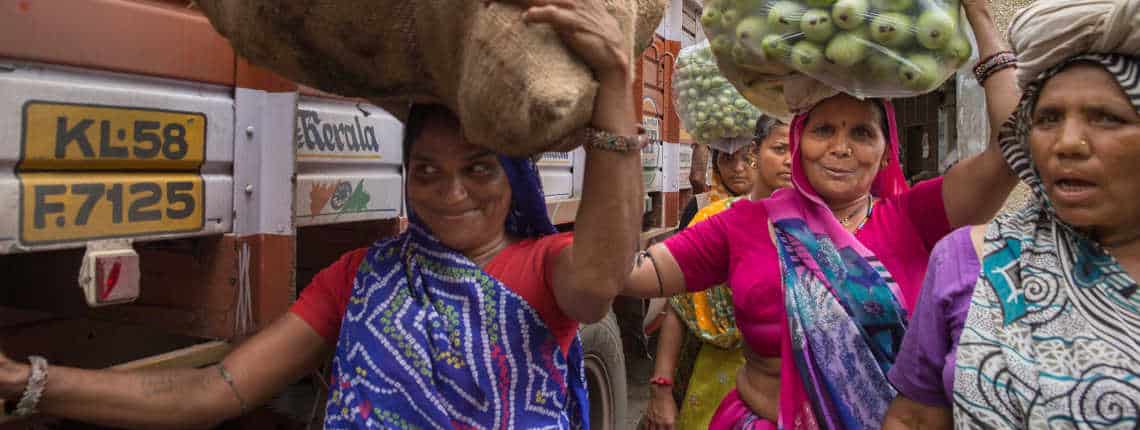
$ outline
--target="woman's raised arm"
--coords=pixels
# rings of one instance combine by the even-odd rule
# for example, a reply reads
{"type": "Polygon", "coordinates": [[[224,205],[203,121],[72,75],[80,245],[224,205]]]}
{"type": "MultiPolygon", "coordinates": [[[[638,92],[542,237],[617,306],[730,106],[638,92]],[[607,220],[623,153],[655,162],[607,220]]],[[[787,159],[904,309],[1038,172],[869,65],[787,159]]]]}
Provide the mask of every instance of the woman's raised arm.
{"type": "MultiPolygon", "coordinates": [[[[985,224],[1000,210],[1018,180],[1006,163],[998,144],[998,132],[1001,126],[1015,110],[1020,98],[1014,68],[1010,67],[996,72],[983,82],[990,126],[990,137],[985,151],[961,161],[945,174],[943,185],[943,198],[948,218],[953,228],[969,225],[985,224]]],[[[963,5],[978,42],[980,55],[983,60],[1001,52],[1006,52],[1010,49],[995,25],[986,0],[963,0],[963,5]]]]}
{"type": "MultiPolygon", "coordinates": [[[[643,183],[639,148],[616,150],[595,147],[587,142],[582,200],[575,219],[574,244],[557,258],[553,274],[553,291],[560,308],[569,317],[587,323],[601,320],[609,310],[613,300],[621,290],[639,244],[642,210],[643,183]]],[[[630,137],[638,135],[633,92],[633,68],[630,62],[632,35],[621,30],[616,19],[608,13],[602,1],[532,0],[524,18],[529,23],[551,25],[567,46],[578,54],[592,69],[599,84],[591,123],[591,127],[616,136],[630,137]]]]}

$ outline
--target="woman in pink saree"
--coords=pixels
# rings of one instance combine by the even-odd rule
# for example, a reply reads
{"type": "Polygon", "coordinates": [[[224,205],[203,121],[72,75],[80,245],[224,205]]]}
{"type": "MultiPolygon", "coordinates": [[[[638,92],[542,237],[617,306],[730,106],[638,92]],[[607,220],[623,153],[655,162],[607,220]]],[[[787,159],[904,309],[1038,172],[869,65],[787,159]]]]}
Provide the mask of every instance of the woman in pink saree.
{"type": "MultiPolygon", "coordinates": [[[[1016,180],[992,139],[985,151],[958,163],[943,176],[907,187],[898,160],[898,135],[891,103],[840,95],[824,100],[795,118],[791,132],[793,189],[784,189],[761,201],[740,201],[728,210],[677,235],[643,255],[626,285],[625,295],[666,296],[726,283],[732,289],[737,322],[747,347],[747,363],[737,377],[737,390],[726,397],[711,424],[712,429],[825,428],[843,429],[878,428],[896,392],[886,378],[905,331],[906,319],[918,296],[931,249],[937,241],[957,227],[986,222],[999,210],[1016,180]]],[[[999,124],[1014,108],[1018,93],[1011,74],[998,74],[985,83],[991,124],[999,124]]],[[[999,51],[1002,44],[984,1],[964,2],[984,57],[999,51]]]]}

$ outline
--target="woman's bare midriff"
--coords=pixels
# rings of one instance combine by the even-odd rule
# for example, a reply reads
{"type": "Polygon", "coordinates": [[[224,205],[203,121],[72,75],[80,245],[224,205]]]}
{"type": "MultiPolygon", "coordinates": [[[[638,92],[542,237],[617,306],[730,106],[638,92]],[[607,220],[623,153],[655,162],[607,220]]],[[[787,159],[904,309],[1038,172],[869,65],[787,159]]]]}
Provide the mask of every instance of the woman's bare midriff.
{"type": "Polygon", "coordinates": [[[758,416],[776,423],[778,416],[779,393],[780,383],[779,379],[781,360],[777,357],[763,357],[751,352],[749,348],[745,345],[744,352],[746,363],[738,372],[737,381],[737,390],[742,401],[758,416]]]}

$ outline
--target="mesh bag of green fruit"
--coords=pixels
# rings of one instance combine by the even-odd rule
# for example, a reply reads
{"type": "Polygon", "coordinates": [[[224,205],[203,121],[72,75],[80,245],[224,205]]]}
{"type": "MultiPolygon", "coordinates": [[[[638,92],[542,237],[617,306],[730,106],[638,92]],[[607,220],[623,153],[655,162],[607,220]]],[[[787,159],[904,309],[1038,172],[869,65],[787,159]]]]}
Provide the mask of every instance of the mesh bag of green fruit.
{"type": "MultiPolygon", "coordinates": [[[[959,14],[959,0],[711,0],[706,5],[701,21],[711,41],[712,50],[730,77],[769,72],[774,66],[782,66],[815,79],[830,87],[857,97],[911,97],[936,89],[973,56],[972,33],[967,20],[959,14]]],[[[739,87],[754,82],[735,82],[739,87]]]]}
{"type": "Polygon", "coordinates": [[[684,127],[698,142],[708,144],[719,150],[732,152],[751,142],[754,126],[761,113],[721,74],[708,42],[704,42],[685,48],[679,52],[674,75],[673,92],[675,106],[684,127]]]}

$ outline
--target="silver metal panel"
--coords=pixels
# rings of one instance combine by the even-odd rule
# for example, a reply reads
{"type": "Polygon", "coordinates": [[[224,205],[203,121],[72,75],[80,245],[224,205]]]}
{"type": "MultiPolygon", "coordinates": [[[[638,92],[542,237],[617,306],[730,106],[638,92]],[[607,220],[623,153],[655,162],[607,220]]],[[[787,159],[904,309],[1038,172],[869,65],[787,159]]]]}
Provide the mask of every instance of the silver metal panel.
{"type": "Polygon", "coordinates": [[[544,193],[547,201],[570,198],[574,196],[574,174],[573,169],[576,152],[553,152],[543,154],[537,163],[539,170],[544,193]]]}
{"type": "Polygon", "coordinates": [[[584,177],[585,171],[586,155],[585,148],[579,147],[572,152],[573,156],[573,165],[572,169],[573,177],[573,195],[579,198],[583,195],[584,177]]]}
{"type": "Polygon", "coordinates": [[[659,169],[643,169],[644,191],[648,193],[651,192],[660,192],[664,191],[665,185],[665,175],[663,171],[659,169]]]}
{"type": "Polygon", "coordinates": [[[294,133],[293,126],[298,93],[270,93],[259,90],[237,88],[235,92],[235,127],[238,134],[235,150],[233,203],[235,212],[234,233],[241,236],[260,234],[290,235],[294,233],[290,207],[290,203],[294,188],[294,154],[292,150],[294,133]]]}
{"type": "MultiPolygon", "coordinates": [[[[232,191],[233,131],[234,113],[232,89],[228,87],[60,66],[23,62],[0,58],[0,129],[0,244],[0,254],[83,247],[87,244],[81,240],[32,246],[20,243],[20,185],[15,170],[22,154],[23,107],[31,101],[202,113],[207,119],[205,153],[205,161],[200,169],[204,184],[203,204],[204,220],[202,230],[190,232],[138,235],[132,238],[137,241],[143,241],[225,233],[231,231],[233,220],[232,191]]],[[[107,173],[129,173],[115,171],[107,173]]]]}
{"type": "Polygon", "coordinates": [[[693,150],[693,146],[688,144],[679,144],[679,167],[682,169],[688,169],[692,167],[693,150]]]}
{"type": "Polygon", "coordinates": [[[540,166],[540,173],[544,194],[548,201],[552,200],[569,198],[573,196],[573,176],[569,168],[563,169],[548,169],[540,166]]]}
{"type": "Polygon", "coordinates": [[[689,177],[692,169],[693,146],[688,144],[678,144],[678,154],[679,158],[678,162],[679,166],[678,181],[679,189],[682,190],[691,189],[692,187],[689,177]]]}
{"type": "Polygon", "coordinates": [[[574,160],[575,152],[548,152],[541,155],[537,163],[540,166],[569,166],[573,164],[574,160]]]}
{"type": "Polygon", "coordinates": [[[663,146],[663,157],[661,170],[664,174],[663,192],[677,192],[680,188],[680,180],[679,175],[681,170],[679,166],[679,150],[682,145],[675,143],[665,142],[663,146]]]}
{"type": "Polygon", "coordinates": [[[207,115],[206,160],[202,172],[219,173],[229,172],[233,156],[233,129],[234,111],[232,88],[204,84],[56,66],[10,62],[0,57],[0,64],[13,67],[11,71],[0,71],[0,169],[9,170],[21,157],[22,109],[28,101],[42,101],[195,112],[207,115]]]}

